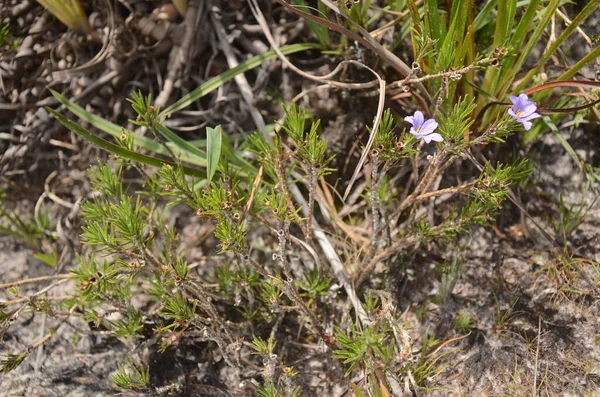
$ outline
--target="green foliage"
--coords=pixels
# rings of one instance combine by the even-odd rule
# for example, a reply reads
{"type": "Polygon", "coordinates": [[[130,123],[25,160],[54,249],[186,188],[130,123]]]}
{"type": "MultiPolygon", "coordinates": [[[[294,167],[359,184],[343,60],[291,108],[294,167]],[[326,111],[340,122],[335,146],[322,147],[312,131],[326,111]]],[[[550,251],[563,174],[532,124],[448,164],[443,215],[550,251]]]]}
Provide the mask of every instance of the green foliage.
{"type": "Polygon", "coordinates": [[[279,282],[274,282],[270,280],[264,280],[261,284],[261,300],[270,307],[272,311],[276,312],[279,311],[279,304],[278,302],[283,293],[279,282]]]}
{"type": "Polygon", "coordinates": [[[335,331],[336,338],[343,349],[335,350],[333,357],[341,359],[344,364],[350,364],[350,365],[344,376],[348,376],[357,365],[364,365],[371,370],[373,369],[376,361],[387,363],[391,360],[394,354],[394,347],[388,343],[388,335],[377,327],[367,327],[361,331],[356,326],[352,326],[349,334],[338,328],[335,331]]]}
{"type": "MultiPolygon", "coordinates": [[[[165,118],[199,100],[236,76],[276,57],[271,50],[205,82],[164,110],[155,107],[151,96],[136,92],[129,101],[137,117],[129,121],[148,130],[152,137],[144,137],[92,114],[55,92],[59,103],[91,126],[112,135],[113,143],[51,109],[56,118],[73,133],[112,154],[113,160],[99,162],[89,173],[94,194],[81,204],[82,240],[93,252],[77,255],[77,268],[71,271],[71,279],[77,281],[78,294],[64,303],[69,310],[77,309],[85,320],[108,328],[113,336],[129,339],[128,343],[157,340],[161,352],[172,346],[200,341],[213,341],[227,364],[240,363],[236,346],[252,349],[262,359],[264,381],[255,393],[270,397],[299,395],[294,368],[285,366],[275,352],[279,335],[290,330],[282,322],[292,317],[300,324],[294,337],[302,344],[324,341],[333,352],[330,357],[347,365],[346,377],[356,370],[364,371],[367,394],[358,385],[350,384],[356,395],[389,395],[385,382],[379,377],[399,377],[416,392],[446,368],[440,342],[427,333],[420,339],[421,353],[413,354],[410,337],[397,320],[391,297],[383,290],[369,291],[358,304],[352,297],[363,282],[381,288],[379,280],[368,276],[385,268],[406,250],[424,256],[453,246],[456,236],[493,221],[507,199],[513,198],[510,188],[527,179],[534,165],[524,158],[509,165],[483,158],[482,144],[503,143],[504,138],[522,129],[499,102],[539,81],[543,66],[598,5],[588,5],[543,53],[539,65],[526,74],[522,69],[543,42],[548,21],[554,16],[560,1],[488,1],[479,9],[468,0],[453,1],[446,10],[435,1],[391,0],[384,11],[370,6],[370,2],[336,2],[344,14],[336,16],[336,22],[352,33],[364,28],[374,33],[386,16],[398,18],[386,27],[398,51],[375,54],[392,60],[396,53],[406,54],[404,35],[411,34],[414,66],[398,85],[386,69],[370,64],[387,83],[391,94],[400,87],[400,110],[385,109],[377,129],[365,127],[374,138],[365,179],[352,202],[338,198],[353,157],[339,159],[338,169],[331,149],[321,133],[321,122],[293,103],[283,107],[284,118],[275,135],[263,130],[233,139],[221,126],[208,127],[203,141],[186,141],[164,124],[165,118]],[[202,242],[202,262],[189,266],[176,230],[188,217],[213,233],[202,242]],[[411,134],[402,118],[419,110],[436,121],[444,143],[430,146],[417,134],[411,134]],[[343,287],[359,320],[347,327],[340,300],[326,297],[343,287]],[[150,303],[145,307],[131,306],[133,294],[147,294],[150,303]],[[411,88],[424,84],[423,97],[411,88]],[[355,265],[357,278],[344,273],[355,265]],[[334,339],[324,330],[335,327],[334,339]],[[269,339],[260,338],[270,327],[269,339]],[[461,167],[463,161],[476,167],[461,167]],[[178,218],[170,223],[174,211],[178,218]]],[[[52,223],[49,214],[41,212],[30,224],[2,207],[0,231],[37,243],[38,251],[52,223]]],[[[111,379],[116,388],[149,392],[149,367],[127,361],[111,379]]],[[[564,241],[582,220],[583,207],[565,205],[561,195],[559,202],[561,216],[552,224],[564,241]]],[[[342,37],[337,48],[328,27],[308,20],[309,27],[331,56],[340,53],[348,38],[342,37]]],[[[461,270],[457,259],[441,270],[440,302],[449,297],[461,270]]],[[[460,333],[468,333],[476,324],[470,314],[459,312],[453,324],[460,333]]],[[[320,1],[315,12],[297,2],[304,10],[334,23],[331,11],[320,1]]],[[[22,362],[27,355],[9,355],[2,363],[2,371],[9,371],[22,362]]],[[[311,43],[281,47],[283,55],[320,47],[311,43]]],[[[50,265],[58,263],[56,251],[45,250],[36,256],[50,265]]],[[[593,167],[580,163],[591,187],[599,179],[593,167]]],[[[30,305],[35,311],[53,312],[48,302],[38,301],[30,305]]],[[[553,104],[566,107],[573,100],[564,96],[553,104]]],[[[8,327],[9,312],[0,312],[0,321],[8,327]]],[[[576,69],[592,60],[585,58],[572,67],[576,69]]],[[[554,119],[546,118],[537,128],[543,128],[554,119]]],[[[352,76],[353,71],[341,76],[339,83],[352,76]]],[[[426,306],[420,304],[421,318],[425,317],[426,306]]],[[[360,59],[368,64],[370,55],[360,59]]]]}
{"type": "Polygon", "coordinates": [[[177,324],[184,324],[194,319],[196,308],[196,303],[190,304],[186,298],[181,294],[177,294],[174,296],[164,296],[164,311],[161,313],[168,318],[178,321],[164,328],[167,329],[177,326],[177,324]]]}
{"type": "Polygon", "coordinates": [[[90,255],[84,257],[77,255],[77,260],[79,268],[71,271],[73,279],[79,282],[82,295],[96,298],[100,295],[115,294],[118,290],[117,286],[120,280],[119,271],[115,264],[110,264],[106,259],[99,265],[94,256],[90,255]]]}
{"type": "MultiPolygon", "coordinates": [[[[331,44],[331,36],[329,31],[326,27],[315,22],[307,19],[306,22],[308,26],[319,42],[322,47],[326,49],[330,48],[331,44]]],[[[306,12],[316,12],[320,17],[324,17],[325,13],[327,12],[327,8],[322,2],[318,2],[316,10],[306,7],[306,2],[303,0],[294,0],[293,3],[299,6],[300,9],[306,12]]]]}
{"type": "Polygon", "coordinates": [[[92,30],[85,12],[79,0],[37,0],[38,2],[64,24],[71,29],[77,30],[88,33],[92,30]]]}
{"type": "MultiPolygon", "coordinates": [[[[8,205],[4,202],[6,198],[6,192],[0,188],[0,221],[3,221],[0,225],[0,233],[11,236],[34,248],[39,249],[43,240],[46,236],[46,230],[53,228],[48,211],[41,210],[38,215],[26,220],[24,219],[15,212],[8,209],[8,205]]],[[[47,256],[52,254],[43,254],[47,256]]]]}
{"type": "Polygon", "coordinates": [[[463,142],[466,136],[469,128],[473,123],[472,113],[476,106],[473,98],[459,98],[452,108],[447,116],[443,116],[439,118],[439,126],[440,132],[444,138],[452,142],[456,142],[459,147],[464,147],[469,144],[463,142]]]}
{"type": "Polygon", "coordinates": [[[54,269],[57,265],[59,260],[58,254],[54,251],[53,251],[49,253],[41,252],[39,252],[33,255],[33,257],[41,261],[54,269]]]}
{"type": "MultiPolygon", "coordinates": [[[[454,352],[450,351],[441,352],[437,353],[437,350],[434,350],[433,354],[428,354],[429,349],[439,344],[441,342],[435,338],[427,330],[424,335],[423,343],[421,349],[420,354],[412,372],[414,378],[417,385],[424,386],[426,383],[445,370],[447,366],[440,363],[443,358],[454,352]]],[[[405,368],[406,371],[409,368],[405,368]]]]}
{"type": "Polygon", "coordinates": [[[5,355],[3,359],[0,362],[0,372],[6,375],[11,371],[15,369],[22,363],[24,359],[28,357],[27,352],[22,354],[15,355],[13,354],[5,355]]]}
{"type": "Polygon", "coordinates": [[[585,206],[573,204],[574,205],[569,206],[565,204],[562,193],[559,196],[559,216],[556,218],[550,218],[549,220],[557,236],[560,236],[561,241],[565,244],[567,244],[569,236],[577,229],[583,220],[585,213],[585,206]]]}
{"type": "Polygon", "coordinates": [[[304,292],[300,295],[309,297],[309,302],[313,302],[318,296],[323,296],[327,294],[327,291],[330,286],[332,279],[328,277],[321,277],[319,270],[315,264],[314,268],[304,274],[304,280],[295,282],[304,292]]]}
{"type": "Polygon", "coordinates": [[[137,250],[146,248],[152,239],[152,235],[145,233],[149,231],[144,219],[148,210],[141,202],[141,196],[137,196],[135,203],[130,197],[124,195],[110,200],[101,198],[82,204],[82,212],[89,220],[83,228],[82,238],[87,245],[95,246],[102,251],[137,250]]]}
{"type": "Polygon", "coordinates": [[[132,337],[139,338],[144,338],[141,332],[144,326],[143,321],[143,317],[141,313],[137,310],[131,307],[129,307],[124,314],[123,318],[113,322],[113,326],[115,327],[114,336],[128,338],[132,337]]]}
{"type": "Polygon", "coordinates": [[[11,27],[10,23],[0,23],[0,51],[4,51],[6,52],[13,51],[17,51],[21,44],[22,40],[19,38],[13,38],[11,34],[11,27]]]}
{"type": "Polygon", "coordinates": [[[207,128],[207,176],[208,182],[209,184],[212,180],[219,164],[221,153],[223,134],[221,127],[217,126],[216,128],[207,128]]]}
{"type": "Polygon", "coordinates": [[[115,374],[111,375],[110,379],[114,387],[119,389],[139,391],[147,389],[150,384],[150,375],[149,366],[144,364],[138,365],[135,364],[131,358],[123,363],[115,374]]]}
{"type": "Polygon", "coordinates": [[[414,147],[417,142],[413,135],[406,133],[398,135],[396,131],[398,127],[391,112],[388,108],[384,113],[373,143],[373,148],[371,152],[371,157],[377,157],[387,164],[388,168],[397,165],[402,159],[414,157],[418,152],[414,147]]]}
{"type": "Polygon", "coordinates": [[[286,117],[282,126],[289,136],[294,142],[297,148],[295,155],[301,163],[306,165],[311,170],[315,170],[316,177],[320,177],[328,174],[333,170],[326,167],[334,157],[326,157],[327,141],[320,138],[318,131],[320,123],[319,119],[311,125],[309,132],[305,134],[305,123],[307,116],[305,112],[297,108],[296,105],[292,105],[289,109],[284,109],[286,117]]]}
{"type": "Polygon", "coordinates": [[[253,342],[248,344],[251,348],[255,350],[257,354],[264,358],[268,358],[274,351],[276,344],[276,340],[275,342],[273,333],[268,340],[264,341],[261,337],[257,336],[253,336],[253,342]]]}
{"type": "Polygon", "coordinates": [[[464,334],[469,333],[476,325],[475,319],[471,315],[470,313],[466,312],[459,312],[456,316],[454,320],[454,326],[457,331],[464,334]]]}

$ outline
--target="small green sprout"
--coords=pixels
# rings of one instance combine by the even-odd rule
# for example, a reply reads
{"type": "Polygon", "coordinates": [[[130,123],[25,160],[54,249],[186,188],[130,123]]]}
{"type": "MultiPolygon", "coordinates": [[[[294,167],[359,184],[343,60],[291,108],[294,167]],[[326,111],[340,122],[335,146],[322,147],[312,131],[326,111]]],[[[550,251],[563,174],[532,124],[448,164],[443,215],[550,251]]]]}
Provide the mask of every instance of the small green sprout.
{"type": "Polygon", "coordinates": [[[476,324],[475,320],[470,313],[466,312],[459,312],[456,316],[454,320],[454,326],[457,331],[461,333],[466,334],[472,331],[476,324]]]}
{"type": "Polygon", "coordinates": [[[118,370],[115,374],[111,375],[110,379],[114,387],[119,389],[139,391],[144,390],[150,385],[150,371],[149,366],[144,364],[138,365],[135,364],[132,359],[128,359],[124,363],[120,365],[118,370]]]}

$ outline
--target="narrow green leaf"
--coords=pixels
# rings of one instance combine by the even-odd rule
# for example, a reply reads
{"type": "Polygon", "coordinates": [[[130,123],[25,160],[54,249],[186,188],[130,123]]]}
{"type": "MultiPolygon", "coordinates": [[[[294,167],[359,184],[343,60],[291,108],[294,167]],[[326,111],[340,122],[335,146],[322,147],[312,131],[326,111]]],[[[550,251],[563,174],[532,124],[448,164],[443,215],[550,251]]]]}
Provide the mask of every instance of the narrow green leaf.
{"type": "Polygon", "coordinates": [[[574,65],[572,66],[564,73],[557,79],[558,81],[567,80],[571,78],[585,66],[589,63],[592,62],[600,57],[600,46],[596,46],[596,48],[585,56],[574,65]]]}
{"type": "MultiPolygon", "coordinates": [[[[167,116],[175,112],[183,109],[190,105],[200,98],[216,89],[226,82],[231,80],[236,76],[260,65],[267,61],[276,57],[276,53],[272,50],[263,54],[253,57],[234,68],[223,73],[209,80],[162,111],[161,116],[167,116]]],[[[303,43],[283,46],[279,50],[285,55],[287,55],[302,51],[321,48],[320,45],[313,43],[303,43]]]]}
{"type": "Polygon", "coordinates": [[[516,89],[516,92],[520,92],[530,82],[534,75],[538,73],[541,67],[544,66],[554,52],[575,30],[588,16],[600,6],[600,2],[596,1],[590,1],[584,8],[571,22],[559,36],[550,46],[545,52],[538,62],[536,67],[530,70],[516,89]]]}
{"type": "MultiPolygon", "coordinates": [[[[506,82],[502,88],[497,91],[499,97],[504,97],[510,88],[511,83],[525,61],[539,41],[543,33],[549,24],[550,20],[554,15],[559,4],[559,0],[550,0],[550,2],[543,12],[542,17],[526,45],[524,49],[520,51],[520,55],[511,67],[509,72],[504,73],[504,67],[501,76],[502,82],[506,82]]],[[[529,13],[531,7],[540,0],[532,0],[531,4],[526,13],[529,13]]],[[[519,54],[519,50],[517,48],[517,54],[519,54]]]]}
{"type": "Polygon", "coordinates": [[[489,21],[490,17],[489,16],[499,0],[490,0],[478,14],[475,18],[473,31],[476,32],[483,28],[489,21]]]}
{"type": "Polygon", "coordinates": [[[577,165],[582,172],[584,168],[584,165],[579,157],[573,148],[569,143],[563,136],[555,125],[551,118],[547,116],[543,116],[543,120],[546,125],[554,134],[561,144],[565,150],[571,157],[576,165],[577,165]]]}
{"type": "Polygon", "coordinates": [[[218,126],[214,128],[207,127],[206,131],[207,135],[207,175],[208,183],[210,183],[217,169],[219,163],[221,152],[222,139],[222,135],[223,135],[221,126],[218,126]]]}
{"type": "Polygon", "coordinates": [[[461,0],[453,4],[453,8],[450,26],[442,44],[440,52],[440,70],[446,70],[451,65],[453,59],[456,54],[456,45],[464,39],[465,35],[465,28],[468,18],[468,13],[470,4],[470,0],[461,0]]]}
{"type": "Polygon", "coordinates": [[[355,384],[354,383],[350,383],[350,387],[351,387],[354,393],[355,397],[365,397],[365,395],[363,391],[355,384]]]}
{"type": "MultiPolygon", "coordinates": [[[[55,91],[50,90],[57,100],[67,108],[71,112],[81,119],[89,123],[96,128],[111,135],[116,138],[119,138],[123,132],[123,128],[101,117],[88,112],[84,109],[55,91]]],[[[167,156],[171,156],[171,152],[161,144],[143,136],[133,134],[134,145],[154,153],[167,156]]],[[[179,150],[173,143],[167,143],[167,147],[183,161],[201,166],[205,166],[205,160],[199,159],[179,150]]]]}
{"type": "MultiPolygon", "coordinates": [[[[512,30],[512,26],[516,10],[516,0],[498,1],[495,29],[494,31],[493,48],[497,48],[508,45],[509,36],[512,30]]],[[[485,74],[482,88],[496,96],[499,77],[502,71],[497,68],[488,68],[485,74]]],[[[509,55],[504,59],[504,69],[507,65],[511,64],[509,55]]],[[[518,54],[520,48],[510,48],[514,53],[518,54]]],[[[482,101],[480,99],[480,106],[482,105],[482,101]]],[[[520,24],[525,26],[523,23],[520,24]]]]}
{"type": "MultiPolygon", "coordinates": [[[[92,144],[113,154],[117,155],[123,158],[138,162],[144,164],[156,167],[161,167],[166,164],[173,166],[177,165],[172,162],[145,155],[131,151],[105,140],[90,132],[76,123],[67,118],[53,109],[47,107],[47,110],[55,116],[66,128],[92,144]]],[[[206,173],[200,170],[184,166],[183,167],[184,173],[187,175],[194,176],[202,178],[206,178],[206,173]]]]}
{"type": "Polygon", "coordinates": [[[53,268],[55,268],[58,263],[59,258],[56,252],[48,253],[43,252],[40,252],[33,254],[33,257],[53,268]]]}
{"type": "Polygon", "coordinates": [[[440,42],[441,35],[439,19],[437,0],[426,0],[427,11],[424,16],[426,26],[428,27],[432,39],[440,42]]]}
{"type": "Polygon", "coordinates": [[[158,132],[166,139],[172,143],[180,149],[182,153],[186,153],[191,156],[196,158],[197,161],[202,163],[202,165],[206,166],[206,157],[204,153],[199,149],[183,139],[166,127],[161,123],[156,123],[155,127],[158,132]]]}
{"type": "MultiPolygon", "coordinates": [[[[325,26],[318,24],[312,20],[306,19],[305,21],[309,28],[313,33],[319,41],[322,47],[329,48],[331,44],[330,34],[329,29],[325,26]]],[[[321,18],[327,19],[326,14],[327,8],[323,2],[318,2],[317,12],[321,18]]],[[[294,0],[292,3],[300,8],[307,8],[306,12],[310,12],[311,7],[307,7],[304,0],[294,0]]]]}

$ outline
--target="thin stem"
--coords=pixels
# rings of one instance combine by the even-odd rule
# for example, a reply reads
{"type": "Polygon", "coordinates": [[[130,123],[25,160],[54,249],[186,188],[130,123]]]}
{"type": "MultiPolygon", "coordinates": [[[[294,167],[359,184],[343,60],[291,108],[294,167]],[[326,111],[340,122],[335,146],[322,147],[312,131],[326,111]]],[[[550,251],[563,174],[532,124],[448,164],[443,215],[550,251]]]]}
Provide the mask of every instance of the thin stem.
{"type": "Polygon", "coordinates": [[[477,181],[473,181],[459,186],[451,187],[423,194],[413,199],[413,203],[414,203],[445,194],[453,194],[457,193],[462,192],[469,189],[475,185],[477,181]]]}
{"type": "Polygon", "coordinates": [[[460,69],[441,72],[433,74],[429,74],[422,77],[416,78],[409,78],[397,81],[390,84],[389,87],[391,89],[422,82],[437,78],[448,78],[459,77],[475,69],[480,67],[484,67],[499,61],[495,58],[486,58],[460,69]]]}
{"type": "Polygon", "coordinates": [[[52,280],[65,279],[72,275],[68,274],[60,274],[58,275],[44,276],[40,277],[21,280],[4,284],[0,284],[0,289],[3,289],[21,285],[52,280]]]}
{"type": "MultiPolygon", "coordinates": [[[[0,302],[0,307],[5,307],[13,305],[22,302],[26,301],[30,301],[34,299],[52,289],[70,280],[69,279],[63,278],[57,282],[52,284],[30,296],[24,297],[10,301],[4,302],[0,302]]],[[[19,314],[27,305],[23,305],[22,307],[18,309],[14,314],[13,312],[13,318],[16,318],[19,314]]]]}

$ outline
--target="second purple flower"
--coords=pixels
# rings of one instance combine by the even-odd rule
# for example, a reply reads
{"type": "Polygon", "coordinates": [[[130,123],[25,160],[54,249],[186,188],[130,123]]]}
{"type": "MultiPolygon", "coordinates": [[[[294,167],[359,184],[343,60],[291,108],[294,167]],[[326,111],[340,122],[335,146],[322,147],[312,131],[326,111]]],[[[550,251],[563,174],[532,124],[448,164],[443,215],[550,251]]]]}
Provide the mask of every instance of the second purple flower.
{"type": "Polygon", "coordinates": [[[514,118],[517,122],[521,123],[526,131],[530,130],[532,126],[531,120],[541,117],[541,114],[536,113],[537,107],[535,102],[529,101],[527,94],[520,94],[518,97],[510,96],[510,99],[513,104],[513,108],[508,110],[509,115],[514,118]]]}
{"type": "Polygon", "coordinates": [[[418,139],[423,139],[426,143],[430,143],[432,141],[439,142],[443,142],[443,137],[438,133],[434,133],[439,124],[433,119],[429,119],[425,120],[423,113],[420,111],[416,111],[413,116],[408,116],[403,119],[412,125],[410,129],[410,133],[418,139]]]}

